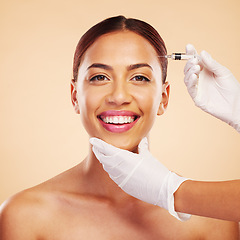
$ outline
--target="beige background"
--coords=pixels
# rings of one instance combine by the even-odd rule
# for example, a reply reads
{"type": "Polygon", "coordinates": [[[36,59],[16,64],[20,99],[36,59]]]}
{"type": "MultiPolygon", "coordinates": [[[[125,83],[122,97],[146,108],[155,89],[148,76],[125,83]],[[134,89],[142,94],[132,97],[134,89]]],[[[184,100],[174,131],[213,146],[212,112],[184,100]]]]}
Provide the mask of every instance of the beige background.
{"type": "MultiPolygon", "coordinates": [[[[81,35],[94,24],[103,19],[115,15],[123,14],[129,17],[139,18],[148,22],[156,28],[164,39],[170,52],[178,51],[183,52],[187,43],[193,43],[199,52],[204,49],[211,53],[213,57],[231,70],[240,81],[240,13],[240,0],[204,0],[200,1],[186,0],[154,0],[143,1],[137,0],[123,0],[119,1],[103,0],[86,1],[76,0],[63,1],[53,0],[1,0],[0,5],[0,99],[1,122],[0,127],[0,203],[13,194],[21,190],[37,184],[77,164],[86,156],[88,147],[88,138],[81,124],[79,116],[74,113],[70,99],[70,84],[72,60],[75,47],[81,35]]],[[[240,135],[233,129],[226,124],[197,109],[190,98],[183,82],[183,70],[185,62],[173,62],[169,63],[168,80],[171,84],[171,95],[169,108],[164,116],[158,118],[151,135],[151,149],[154,155],[169,168],[187,177],[202,180],[222,180],[240,178],[240,135]]]]}

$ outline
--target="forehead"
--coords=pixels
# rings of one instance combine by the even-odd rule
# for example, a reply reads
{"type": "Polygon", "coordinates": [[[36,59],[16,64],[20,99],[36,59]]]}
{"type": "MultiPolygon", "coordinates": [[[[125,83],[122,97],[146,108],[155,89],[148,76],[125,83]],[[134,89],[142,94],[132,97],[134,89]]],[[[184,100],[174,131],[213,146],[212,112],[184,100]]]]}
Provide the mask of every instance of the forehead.
{"type": "Polygon", "coordinates": [[[157,54],[153,46],[143,37],[133,32],[129,31],[120,31],[122,32],[117,32],[106,34],[98,38],[88,49],[85,53],[83,57],[83,62],[97,62],[106,61],[104,62],[110,65],[116,63],[131,64],[135,62],[147,62],[150,64],[155,64],[157,63],[160,68],[160,64],[158,60],[157,54]]]}

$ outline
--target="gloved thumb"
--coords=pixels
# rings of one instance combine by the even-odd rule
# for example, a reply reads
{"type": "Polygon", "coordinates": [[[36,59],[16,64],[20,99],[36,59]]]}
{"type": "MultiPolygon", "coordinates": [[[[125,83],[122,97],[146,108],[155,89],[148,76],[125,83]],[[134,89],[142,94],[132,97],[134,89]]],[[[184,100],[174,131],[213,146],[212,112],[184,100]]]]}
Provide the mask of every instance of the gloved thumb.
{"type": "Polygon", "coordinates": [[[148,152],[149,148],[148,147],[148,141],[147,137],[144,137],[141,141],[138,146],[138,150],[139,154],[144,154],[142,153],[148,152]]]}
{"type": "Polygon", "coordinates": [[[202,62],[204,66],[205,67],[211,72],[215,74],[218,77],[225,77],[229,75],[230,73],[230,71],[226,68],[213,59],[209,53],[205,51],[202,51],[200,55],[201,57],[202,62]]]}
{"type": "Polygon", "coordinates": [[[197,53],[196,49],[195,48],[192,44],[187,44],[185,48],[186,48],[186,54],[191,55],[196,55],[197,53]]]}

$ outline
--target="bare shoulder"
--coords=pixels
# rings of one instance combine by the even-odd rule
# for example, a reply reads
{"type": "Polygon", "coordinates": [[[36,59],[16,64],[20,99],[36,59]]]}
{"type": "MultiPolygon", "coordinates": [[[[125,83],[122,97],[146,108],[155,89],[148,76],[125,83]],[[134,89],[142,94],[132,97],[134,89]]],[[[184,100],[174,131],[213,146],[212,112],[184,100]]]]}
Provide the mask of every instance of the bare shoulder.
{"type": "Polygon", "coordinates": [[[195,230],[200,232],[199,233],[203,236],[203,239],[208,240],[216,239],[221,240],[239,240],[239,236],[238,223],[210,218],[201,217],[193,216],[192,218],[192,222],[195,226],[195,230]]]}
{"type": "Polygon", "coordinates": [[[28,239],[37,239],[37,235],[42,212],[41,211],[43,202],[42,204],[41,198],[39,198],[39,194],[36,194],[36,192],[31,190],[26,190],[19,193],[10,198],[1,205],[0,210],[0,240],[16,239],[20,240],[23,239],[27,240],[28,239]]]}
{"type": "MultiPolygon", "coordinates": [[[[69,206],[73,206],[77,202],[83,203],[82,196],[75,191],[77,187],[73,178],[75,170],[71,169],[43,183],[31,188],[18,193],[7,200],[0,206],[0,240],[25,240],[32,239],[30,240],[39,239],[52,239],[47,235],[54,230],[55,232],[59,231],[57,225],[59,226],[69,214],[69,206]]],[[[76,204],[77,208],[81,208],[82,204],[76,204]]]]}

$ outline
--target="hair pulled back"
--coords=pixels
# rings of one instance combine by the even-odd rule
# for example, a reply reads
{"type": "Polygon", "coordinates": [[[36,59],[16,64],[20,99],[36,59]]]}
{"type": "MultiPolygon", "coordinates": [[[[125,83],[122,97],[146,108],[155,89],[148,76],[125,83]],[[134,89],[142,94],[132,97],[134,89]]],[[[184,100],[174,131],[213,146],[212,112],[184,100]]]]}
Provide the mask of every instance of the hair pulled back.
{"type": "MultiPolygon", "coordinates": [[[[166,56],[167,52],[165,44],[163,40],[159,34],[152,26],[145,22],[140,20],[131,18],[127,18],[123,16],[115,16],[117,17],[112,17],[104,20],[100,22],[92,27],[82,36],[77,45],[74,56],[73,69],[73,80],[77,82],[78,71],[81,60],[82,57],[88,48],[100,37],[105,34],[113,32],[120,31],[128,30],[133,32],[145,38],[154,48],[158,56],[166,56]]],[[[162,72],[162,82],[164,83],[166,79],[167,71],[167,65],[168,63],[167,58],[161,57],[159,60],[161,66],[162,72]]]]}

